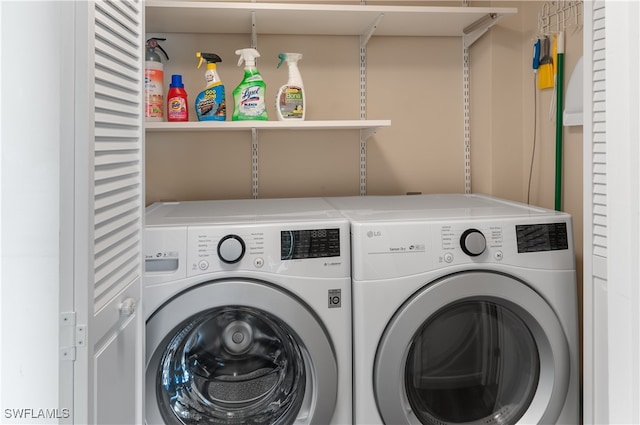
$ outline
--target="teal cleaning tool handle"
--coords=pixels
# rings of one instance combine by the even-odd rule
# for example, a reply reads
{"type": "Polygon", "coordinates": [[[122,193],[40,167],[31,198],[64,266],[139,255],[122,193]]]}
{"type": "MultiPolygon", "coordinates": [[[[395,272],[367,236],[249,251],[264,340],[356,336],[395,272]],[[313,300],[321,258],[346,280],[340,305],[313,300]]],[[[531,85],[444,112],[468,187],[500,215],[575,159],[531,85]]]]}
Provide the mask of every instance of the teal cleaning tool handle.
{"type": "Polygon", "coordinates": [[[534,44],[533,57],[532,69],[533,67],[534,72],[538,70],[540,63],[540,54],[541,42],[538,38],[534,44]]]}

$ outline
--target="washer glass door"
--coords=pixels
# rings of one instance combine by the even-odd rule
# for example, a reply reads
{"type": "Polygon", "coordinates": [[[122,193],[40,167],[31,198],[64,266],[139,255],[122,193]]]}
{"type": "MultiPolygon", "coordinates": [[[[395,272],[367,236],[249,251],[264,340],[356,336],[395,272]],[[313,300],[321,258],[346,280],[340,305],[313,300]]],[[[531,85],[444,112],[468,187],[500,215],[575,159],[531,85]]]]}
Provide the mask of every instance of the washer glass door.
{"type": "Polygon", "coordinates": [[[203,284],[180,294],[161,307],[147,322],[146,411],[146,423],[194,425],[199,424],[260,424],[287,425],[295,423],[328,423],[333,415],[337,392],[337,365],[331,341],[315,315],[295,297],[265,282],[246,280],[224,280],[203,284]]]}
{"type": "Polygon", "coordinates": [[[569,355],[568,344],[559,319],[546,301],[522,281],[500,274],[489,272],[467,272],[449,276],[427,285],[415,294],[396,312],[380,341],[374,367],[374,385],[379,412],[387,424],[478,424],[555,423],[563,406],[569,383],[569,355]]]}
{"type": "Polygon", "coordinates": [[[305,365],[302,352],[289,328],[277,318],[263,311],[240,306],[218,307],[193,316],[185,323],[180,326],[166,347],[157,371],[159,384],[156,389],[160,411],[166,423],[172,423],[177,418],[184,423],[240,423],[285,424],[293,422],[304,399],[305,385],[305,365]]]}

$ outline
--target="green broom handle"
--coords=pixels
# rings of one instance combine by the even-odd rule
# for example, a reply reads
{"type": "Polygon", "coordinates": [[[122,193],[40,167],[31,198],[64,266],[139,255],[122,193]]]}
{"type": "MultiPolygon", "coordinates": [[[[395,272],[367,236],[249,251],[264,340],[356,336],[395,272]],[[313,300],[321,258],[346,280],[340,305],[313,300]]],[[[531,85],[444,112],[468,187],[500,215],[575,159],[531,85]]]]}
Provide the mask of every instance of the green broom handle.
{"type": "Polygon", "coordinates": [[[563,146],[563,89],[564,67],[564,32],[558,33],[557,48],[557,66],[556,91],[557,95],[556,116],[556,156],[555,179],[555,210],[560,211],[562,208],[562,180],[563,146]]]}

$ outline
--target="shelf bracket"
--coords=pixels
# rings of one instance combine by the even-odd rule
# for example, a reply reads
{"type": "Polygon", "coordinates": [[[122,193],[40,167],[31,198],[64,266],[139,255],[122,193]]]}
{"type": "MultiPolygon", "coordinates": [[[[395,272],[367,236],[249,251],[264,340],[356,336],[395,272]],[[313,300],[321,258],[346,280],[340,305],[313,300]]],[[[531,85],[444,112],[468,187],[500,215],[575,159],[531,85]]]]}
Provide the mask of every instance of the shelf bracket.
{"type": "Polygon", "coordinates": [[[379,130],[379,127],[372,127],[370,128],[361,129],[360,132],[360,140],[365,141],[366,141],[372,136],[379,130]]]}
{"type": "Polygon", "coordinates": [[[366,47],[366,46],[368,42],[375,32],[379,24],[383,18],[384,17],[384,13],[380,13],[376,19],[368,29],[365,33],[360,36],[360,47],[362,48],[366,47]]]}
{"type": "Polygon", "coordinates": [[[496,24],[503,16],[496,13],[489,13],[463,29],[463,37],[464,47],[468,48],[487,32],[490,28],[496,24]]]}

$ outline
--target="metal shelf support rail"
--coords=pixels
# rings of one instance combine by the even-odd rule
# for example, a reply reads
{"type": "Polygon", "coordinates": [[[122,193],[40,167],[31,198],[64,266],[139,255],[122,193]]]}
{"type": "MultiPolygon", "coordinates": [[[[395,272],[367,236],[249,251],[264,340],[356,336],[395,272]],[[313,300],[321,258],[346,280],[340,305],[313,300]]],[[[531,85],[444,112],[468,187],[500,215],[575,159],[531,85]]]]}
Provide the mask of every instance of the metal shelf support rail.
{"type": "Polygon", "coordinates": [[[463,67],[463,133],[464,172],[464,194],[471,194],[471,156],[470,113],[470,81],[469,48],[463,45],[462,53],[463,67]]]}
{"type": "MultiPolygon", "coordinates": [[[[255,200],[259,197],[259,182],[258,165],[259,161],[258,154],[258,133],[256,128],[252,128],[251,133],[251,139],[252,147],[251,151],[252,177],[252,195],[255,200]]],[[[256,16],[256,11],[251,11],[251,47],[257,50],[257,39],[256,16]]]]}
{"type": "MultiPolygon", "coordinates": [[[[364,121],[367,117],[366,110],[366,46],[384,16],[381,12],[366,32],[360,36],[360,67],[359,71],[360,79],[360,114],[359,118],[364,121]]],[[[376,133],[376,129],[364,129],[360,131],[360,181],[359,194],[362,196],[367,195],[366,186],[367,139],[376,133]]],[[[360,4],[364,5],[365,1],[361,0],[360,4]]]]}
{"type": "MultiPolygon", "coordinates": [[[[464,177],[464,194],[470,194],[472,189],[471,184],[471,143],[470,120],[470,68],[469,49],[471,45],[481,37],[503,17],[494,13],[490,13],[477,20],[463,29],[462,57],[463,67],[463,133],[464,177]]],[[[469,7],[469,0],[462,0],[462,6],[469,7]]]]}
{"type": "Polygon", "coordinates": [[[253,128],[251,129],[252,136],[252,195],[254,199],[257,199],[259,195],[259,183],[258,176],[259,178],[258,169],[258,135],[257,129],[253,128]]]}

